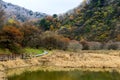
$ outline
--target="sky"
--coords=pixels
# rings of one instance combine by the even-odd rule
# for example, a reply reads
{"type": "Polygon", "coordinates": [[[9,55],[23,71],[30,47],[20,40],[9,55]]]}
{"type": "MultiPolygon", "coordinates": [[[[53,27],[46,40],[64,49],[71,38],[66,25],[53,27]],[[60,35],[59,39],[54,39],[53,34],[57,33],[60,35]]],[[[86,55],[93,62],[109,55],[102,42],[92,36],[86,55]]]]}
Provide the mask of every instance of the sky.
{"type": "Polygon", "coordinates": [[[15,4],[16,5],[18,5],[24,7],[33,11],[36,12],[36,11],[44,13],[51,14],[51,15],[54,14],[60,14],[64,13],[69,10],[75,8],[73,7],[77,7],[83,0],[3,0],[3,1],[15,4]]]}

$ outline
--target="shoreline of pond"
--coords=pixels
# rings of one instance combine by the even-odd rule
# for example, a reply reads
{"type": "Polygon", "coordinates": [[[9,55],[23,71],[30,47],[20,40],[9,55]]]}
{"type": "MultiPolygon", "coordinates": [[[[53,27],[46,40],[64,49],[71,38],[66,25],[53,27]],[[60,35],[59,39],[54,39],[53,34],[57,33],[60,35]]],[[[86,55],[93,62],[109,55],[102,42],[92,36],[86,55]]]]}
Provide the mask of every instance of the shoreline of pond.
{"type": "Polygon", "coordinates": [[[111,72],[115,72],[115,71],[120,73],[120,69],[116,68],[103,68],[105,69],[101,68],[68,68],[54,67],[46,67],[34,66],[30,66],[32,67],[27,67],[21,68],[11,69],[7,70],[6,74],[7,76],[20,75],[25,72],[31,72],[42,71],[47,72],[45,71],[49,72],[53,72],[53,71],[57,72],[64,71],[64,72],[69,71],[87,71],[100,72],[106,72],[104,71],[111,72]]]}

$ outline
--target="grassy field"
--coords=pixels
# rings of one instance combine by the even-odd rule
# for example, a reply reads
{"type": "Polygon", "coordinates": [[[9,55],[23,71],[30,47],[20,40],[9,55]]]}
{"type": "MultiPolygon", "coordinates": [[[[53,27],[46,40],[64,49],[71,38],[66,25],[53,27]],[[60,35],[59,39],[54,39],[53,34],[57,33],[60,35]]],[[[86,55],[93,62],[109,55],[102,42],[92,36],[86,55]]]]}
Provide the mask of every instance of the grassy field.
{"type": "MultiPolygon", "coordinates": [[[[51,67],[62,68],[102,68],[100,69],[107,68],[120,68],[120,50],[95,50],[87,51],[73,52],[58,50],[54,50],[50,52],[51,54],[43,56],[31,58],[32,59],[24,59],[26,60],[22,59],[10,60],[11,61],[0,62],[0,64],[5,66],[5,68],[16,68],[34,65],[34,66],[38,65],[42,66],[46,66],[50,65],[51,67]]],[[[32,54],[36,54],[36,53],[40,54],[42,52],[41,48],[39,52],[39,49],[35,50],[37,49],[26,48],[26,52],[32,54]]],[[[2,69],[2,68],[0,69],[1,71],[2,69]]]]}
{"type": "Polygon", "coordinates": [[[24,49],[25,53],[30,54],[41,54],[45,51],[42,49],[36,49],[30,48],[26,48],[24,49]]]}

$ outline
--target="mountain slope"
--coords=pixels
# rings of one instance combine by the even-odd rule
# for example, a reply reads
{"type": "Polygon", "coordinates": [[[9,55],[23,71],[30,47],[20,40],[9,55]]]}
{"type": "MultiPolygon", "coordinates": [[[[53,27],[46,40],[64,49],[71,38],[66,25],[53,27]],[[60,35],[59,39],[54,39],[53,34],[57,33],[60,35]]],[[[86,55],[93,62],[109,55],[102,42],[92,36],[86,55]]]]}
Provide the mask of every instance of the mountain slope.
{"type": "Polygon", "coordinates": [[[90,41],[110,41],[108,40],[120,41],[120,0],[89,0],[89,3],[83,2],[83,4],[74,9],[74,13],[68,14],[70,13],[66,13],[66,15],[64,15],[64,19],[61,20],[61,23],[64,28],[63,28],[58,31],[59,33],[72,39],[74,39],[81,40],[79,39],[83,38],[90,41]]]}
{"type": "Polygon", "coordinates": [[[0,5],[2,5],[2,7],[4,10],[6,14],[6,18],[11,19],[9,18],[13,18],[19,21],[23,22],[27,20],[36,19],[43,18],[47,15],[44,13],[34,12],[32,11],[19,6],[11,4],[12,3],[3,2],[5,1],[0,0],[0,5]]]}

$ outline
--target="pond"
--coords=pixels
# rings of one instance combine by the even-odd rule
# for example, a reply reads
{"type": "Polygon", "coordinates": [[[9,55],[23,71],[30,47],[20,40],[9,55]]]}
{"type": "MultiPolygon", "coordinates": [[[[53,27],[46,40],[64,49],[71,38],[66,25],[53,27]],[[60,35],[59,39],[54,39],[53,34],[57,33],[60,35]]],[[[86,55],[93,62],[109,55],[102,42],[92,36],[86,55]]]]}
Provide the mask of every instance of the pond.
{"type": "Polygon", "coordinates": [[[28,71],[23,73],[19,75],[15,75],[7,78],[9,79],[7,80],[120,80],[120,73],[119,73],[116,71],[109,72],[109,71],[102,72],[102,71],[97,72],[93,71],[83,71],[75,70],[73,71],[38,71],[30,72],[28,71]]]}

